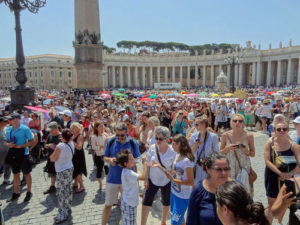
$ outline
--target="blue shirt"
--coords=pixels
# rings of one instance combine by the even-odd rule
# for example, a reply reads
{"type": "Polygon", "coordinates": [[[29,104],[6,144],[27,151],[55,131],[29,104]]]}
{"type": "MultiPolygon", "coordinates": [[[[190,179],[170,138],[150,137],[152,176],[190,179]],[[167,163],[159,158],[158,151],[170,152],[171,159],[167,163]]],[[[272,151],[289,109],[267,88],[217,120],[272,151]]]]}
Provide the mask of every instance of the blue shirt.
{"type": "MultiPolygon", "coordinates": [[[[18,128],[15,131],[13,127],[13,126],[8,127],[6,131],[6,135],[5,140],[9,142],[13,142],[17,145],[22,145],[33,139],[34,137],[30,129],[26,126],[22,124],[20,124],[18,128]]],[[[25,155],[29,155],[29,149],[27,146],[25,149],[25,155]]]]}
{"type": "Polygon", "coordinates": [[[216,208],[216,199],[214,194],[207,191],[204,187],[202,181],[196,185],[191,194],[188,207],[187,220],[186,225],[222,225],[222,224],[217,215],[216,208]]]}
{"type": "MultiPolygon", "coordinates": [[[[115,137],[111,137],[107,142],[105,149],[104,156],[107,157],[117,157],[117,155],[120,151],[128,149],[132,152],[134,158],[136,158],[140,156],[139,148],[137,143],[135,139],[130,139],[133,141],[134,145],[134,149],[132,149],[129,136],[126,141],[125,144],[121,144],[115,137]],[[115,139],[110,148],[109,148],[111,140],[115,139]]],[[[121,175],[123,168],[117,165],[115,166],[110,165],[109,172],[107,180],[108,183],[119,184],[121,184],[121,175]]]]}

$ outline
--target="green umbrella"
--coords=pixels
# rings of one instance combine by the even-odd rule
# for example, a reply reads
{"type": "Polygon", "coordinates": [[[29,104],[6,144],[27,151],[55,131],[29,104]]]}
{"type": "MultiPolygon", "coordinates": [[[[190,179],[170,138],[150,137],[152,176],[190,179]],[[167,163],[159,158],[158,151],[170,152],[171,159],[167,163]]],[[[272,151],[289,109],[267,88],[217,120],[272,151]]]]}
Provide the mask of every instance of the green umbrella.
{"type": "Polygon", "coordinates": [[[127,95],[123,93],[122,93],[117,92],[112,95],[117,96],[122,96],[127,97],[127,95]]]}
{"type": "Polygon", "coordinates": [[[201,97],[205,97],[207,94],[207,92],[201,92],[200,95],[201,97]]]}
{"type": "Polygon", "coordinates": [[[157,98],[157,96],[153,94],[152,93],[149,97],[148,95],[148,98],[155,99],[157,98]]]}

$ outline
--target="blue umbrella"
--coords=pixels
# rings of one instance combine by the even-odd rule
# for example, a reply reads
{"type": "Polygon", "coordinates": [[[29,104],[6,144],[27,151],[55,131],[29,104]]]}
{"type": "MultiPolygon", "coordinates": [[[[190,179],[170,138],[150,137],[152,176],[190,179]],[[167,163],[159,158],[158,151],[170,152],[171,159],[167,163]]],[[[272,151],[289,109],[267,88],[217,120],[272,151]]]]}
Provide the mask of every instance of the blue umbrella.
{"type": "Polygon", "coordinates": [[[51,99],[47,99],[43,101],[43,105],[47,105],[50,104],[52,100],[51,99]]]}
{"type": "Polygon", "coordinates": [[[125,92],[125,89],[123,88],[119,88],[118,91],[125,92]]]}
{"type": "Polygon", "coordinates": [[[172,97],[176,96],[175,95],[174,93],[170,93],[168,94],[167,95],[167,96],[172,97]]]}

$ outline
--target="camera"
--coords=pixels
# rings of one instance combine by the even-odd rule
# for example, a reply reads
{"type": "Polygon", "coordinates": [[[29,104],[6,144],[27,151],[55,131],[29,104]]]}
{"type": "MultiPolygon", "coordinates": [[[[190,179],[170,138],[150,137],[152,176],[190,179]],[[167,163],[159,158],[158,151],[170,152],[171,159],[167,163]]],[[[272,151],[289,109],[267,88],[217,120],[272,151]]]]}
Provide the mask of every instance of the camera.
{"type": "Polygon", "coordinates": [[[203,165],[203,159],[201,159],[199,158],[196,162],[197,165],[201,167],[203,167],[204,163],[203,165]]]}
{"type": "Polygon", "coordinates": [[[298,195],[297,197],[296,189],[295,185],[296,185],[294,181],[290,180],[284,180],[284,184],[285,184],[287,188],[286,189],[286,193],[292,192],[294,194],[290,197],[292,197],[296,196],[297,198],[295,201],[299,200],[300,198],[298,195]]]}

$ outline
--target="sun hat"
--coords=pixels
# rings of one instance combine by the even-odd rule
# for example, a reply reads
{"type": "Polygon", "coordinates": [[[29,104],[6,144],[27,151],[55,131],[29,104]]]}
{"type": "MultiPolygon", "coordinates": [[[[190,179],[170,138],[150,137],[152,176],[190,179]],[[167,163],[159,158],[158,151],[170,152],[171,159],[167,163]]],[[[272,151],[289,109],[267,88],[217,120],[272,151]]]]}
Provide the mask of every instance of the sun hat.
{"type": "Polygon", "coordinates": [[[294,119],[296,120],[293,120],[293,123],[300,124],[300,116],[299,116],[294,119]]]}

